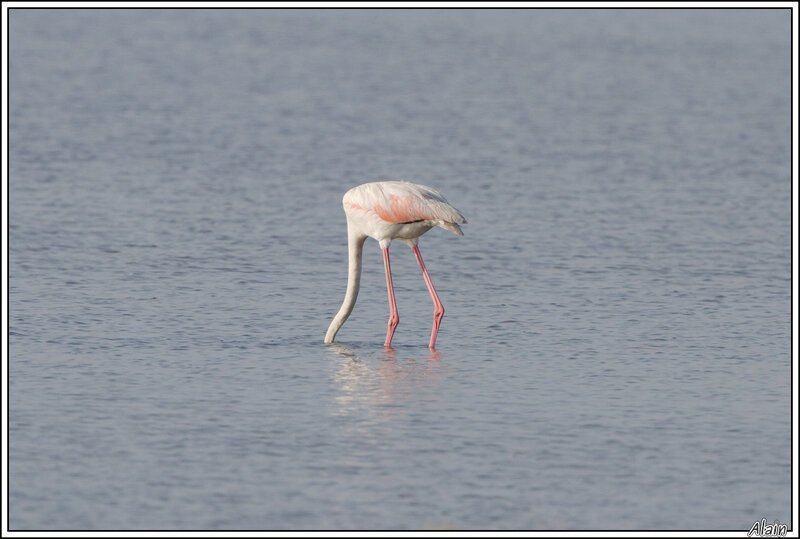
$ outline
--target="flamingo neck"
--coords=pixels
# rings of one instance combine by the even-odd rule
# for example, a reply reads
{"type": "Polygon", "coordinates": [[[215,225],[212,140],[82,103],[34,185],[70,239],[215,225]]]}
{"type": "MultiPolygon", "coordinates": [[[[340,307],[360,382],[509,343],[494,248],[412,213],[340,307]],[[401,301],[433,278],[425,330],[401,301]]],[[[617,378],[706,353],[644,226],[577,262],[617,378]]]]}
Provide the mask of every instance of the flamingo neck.
{"type": "Polygon", "coordinates": [[[359,232],[355,231],[353,227],[348,222],[348,249],[349,253],[348,262],[349,267],[348,272],[348,279],[345,297],[342,305],[330,324],[325,337],[324,343],[328,344],[333,342],[336,335],[353,310],[359,292],[362,260],[362,255],[363,245],[367,237],[359,232]]]}

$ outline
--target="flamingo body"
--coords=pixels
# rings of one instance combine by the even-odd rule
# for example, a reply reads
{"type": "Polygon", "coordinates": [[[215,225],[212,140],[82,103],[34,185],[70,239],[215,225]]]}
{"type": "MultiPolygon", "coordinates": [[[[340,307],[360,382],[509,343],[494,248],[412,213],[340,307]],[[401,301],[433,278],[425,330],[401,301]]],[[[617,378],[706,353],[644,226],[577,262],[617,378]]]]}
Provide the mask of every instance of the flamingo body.
{"type": "Polygon", "coordinates": [[[330,325],[325,338],[325,343],[332,343],[339,329],[352,312],[358,293],[361,268],[361,255],[364,242],[368,236],[378,241],[383,252],[390,306],[390,315],[385,346],[390,346],[394,331],[399,321],[392,282],[388,248],[393,239],[397,239],[409,245],[413,250],[434,303],[434,325],[429,343],[430,349],[434,348],[440,322],[444,311],[426,269],[417,245],[418,237],[434,227],[439,227],[459,235],[464,235],[459,224],[467,222],[461,212],[448,203],[441,193],[427,186],[401,181],[386,181],[361,184],[347,191],[342,199],[348,227],[349,267],[347,292],[342,306],[330,325]]]}
{"type": "Polygon", "coordinates": [[[413,245],[418,237],[437,225],[460,235],[464,235],[457,223],[466,223],[464,216],[455,208],[449,204],[439,192],[429,187],[402,181],[385,181],[362,184],[347,191],[343,198],[343,206],[348,219],[366,235],[379,241],[381,248],[387,247],[393,239],[411,241],[413,245]]]}

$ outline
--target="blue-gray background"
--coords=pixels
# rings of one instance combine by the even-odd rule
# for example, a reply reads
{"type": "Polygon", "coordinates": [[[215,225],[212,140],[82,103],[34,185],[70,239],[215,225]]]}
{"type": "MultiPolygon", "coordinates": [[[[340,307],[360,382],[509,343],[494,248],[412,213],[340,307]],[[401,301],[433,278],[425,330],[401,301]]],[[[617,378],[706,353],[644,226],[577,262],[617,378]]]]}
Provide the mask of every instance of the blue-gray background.
{"type": "Polygon", "coordinates": [[[790,522],[790,14],[788,10],[258,11],[12,10],[10,14],[10,522],[11,529],[204,529],[363,528],[748,529],[757,518],[790,522]],[[340,196],[358,182],[400,178],[437,187],[470,220],[461,239],[436,228],[421,239],[421,249],[447,310],[435,355],[426,349],[433,309],[410,250],[398,243],[391,249],[401,320],[391,352],[382,348],[388,310],[379,248],[367,242],[361,296],[335,347],[320,342],[346,288],[346,234],[340,196]]]}

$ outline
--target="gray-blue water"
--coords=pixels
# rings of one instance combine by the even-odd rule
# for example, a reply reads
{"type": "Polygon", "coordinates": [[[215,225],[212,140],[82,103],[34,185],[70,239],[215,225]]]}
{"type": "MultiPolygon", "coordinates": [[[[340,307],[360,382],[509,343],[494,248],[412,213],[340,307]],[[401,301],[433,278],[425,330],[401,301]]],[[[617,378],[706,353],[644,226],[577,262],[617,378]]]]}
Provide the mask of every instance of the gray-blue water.
{"type": "Polygon", "coordinates": [[[10,528],[15,529],[749,529],[757,519],[790,521],[790,14],[788,10],[256,11],[10,10],[10,528]],[[347,252],[342,193],[360,182],[401,178],[436,187],[468,218],[463,239],[436,228],[421,238],[420,249],[447,311],[434,355],[427,348],[433,308],[412,252],[397,241],[391,251],[400,317],[393,350],[383,350],[388,309],[380,249],[367,241],[360,301],[332,347],[321,340],[345,293],[347,252]]]}

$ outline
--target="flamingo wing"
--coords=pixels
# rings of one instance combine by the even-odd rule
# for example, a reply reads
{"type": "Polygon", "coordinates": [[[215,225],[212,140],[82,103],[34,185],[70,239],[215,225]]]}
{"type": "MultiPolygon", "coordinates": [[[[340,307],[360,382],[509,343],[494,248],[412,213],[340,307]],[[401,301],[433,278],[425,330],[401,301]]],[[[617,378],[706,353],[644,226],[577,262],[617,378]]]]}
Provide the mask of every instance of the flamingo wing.
{"type": "Polygon", "coordinates": [[[345,201],[350,207],[371,210],[382,220],[393,223],[406,223],[425,220],[433,221],[440,225],[452,223],[453,227],[444,227],[456,233],[461,232],[456,223],[466,223],[464,216],[455,208],[437,191],[427,186],[398,181],[394,182],[377,182],[365,184],[353,190],[352,196],[348,197],[345,201]]]}

